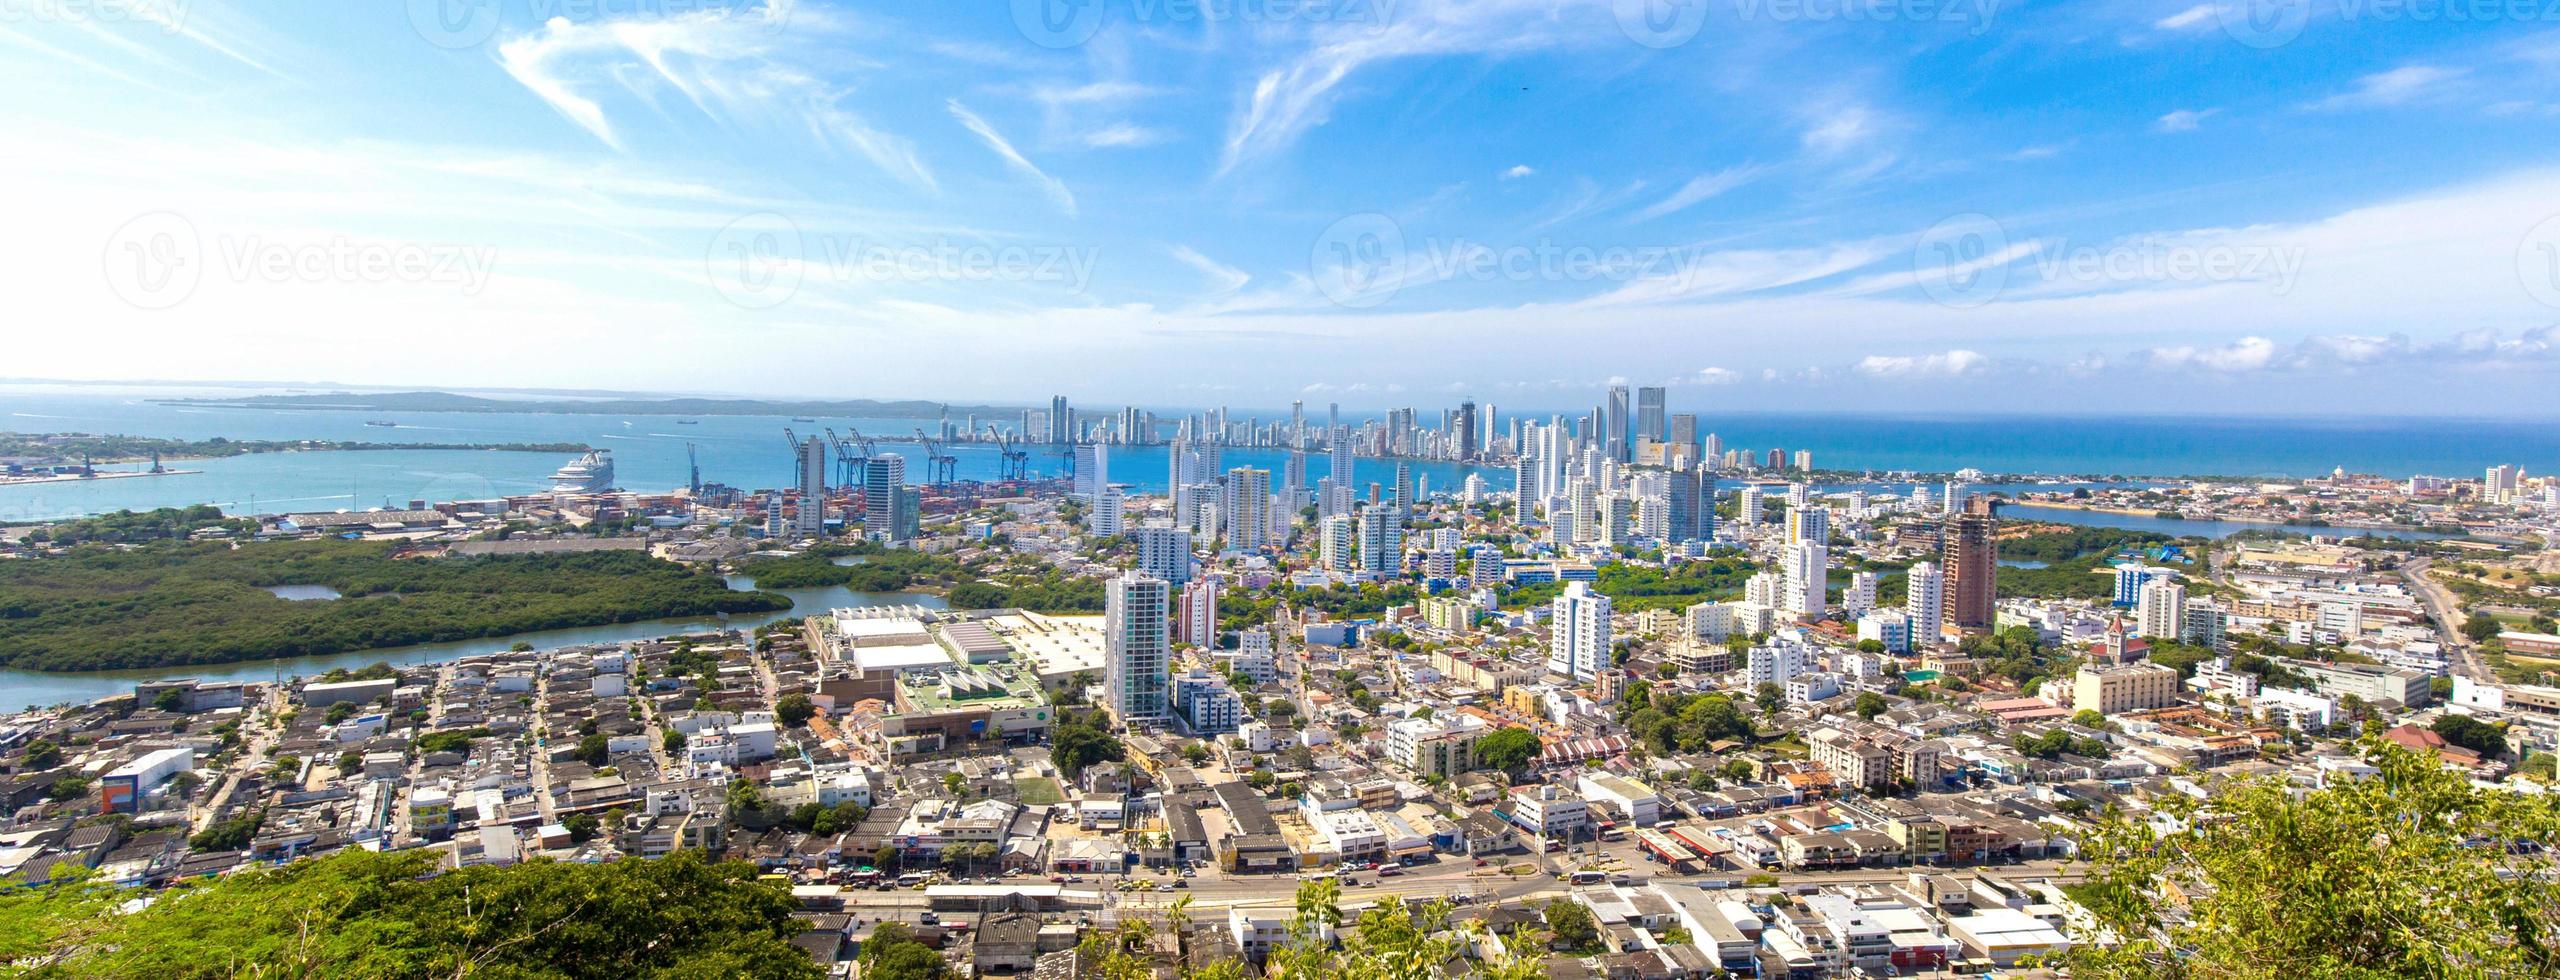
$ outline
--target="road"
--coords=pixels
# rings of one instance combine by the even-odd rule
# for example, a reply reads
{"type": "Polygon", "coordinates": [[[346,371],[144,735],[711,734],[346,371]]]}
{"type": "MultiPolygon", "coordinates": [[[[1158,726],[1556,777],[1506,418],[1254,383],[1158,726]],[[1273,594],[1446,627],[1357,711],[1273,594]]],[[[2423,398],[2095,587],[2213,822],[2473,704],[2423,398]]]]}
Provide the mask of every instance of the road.
{"type": "Polygon", "coordinates": [[[245,775],[259,768],[269,749],[277,740],[283,726],[280,719],[286,708],[286,701],[279,684],[265,687],[265,698],[261,706],[244,720],[240,730],[242,737],[241,749],[232,764],[226,768],[223,785],[201,806],[190,810],[189,819],[191,828],[200,833],[218,819],[245,775]]]}
{"type": "Polygon", "coordinates": [[[2453,670],[2477,683],[2493,683],[2497,680],[2485,662],[2458,631],[2459,604],[2447,589],[2427,574],[2432,560],[2419,557],[2399,567],[2399,571],[2426,608],[2453,670]]]}

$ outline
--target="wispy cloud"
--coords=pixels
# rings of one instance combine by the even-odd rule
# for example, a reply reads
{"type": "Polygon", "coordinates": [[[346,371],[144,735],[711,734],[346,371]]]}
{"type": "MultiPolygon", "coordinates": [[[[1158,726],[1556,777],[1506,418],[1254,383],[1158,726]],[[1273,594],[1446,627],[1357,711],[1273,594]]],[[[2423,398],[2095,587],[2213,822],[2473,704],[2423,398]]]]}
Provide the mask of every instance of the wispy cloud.
{"type": "Polygon", "coordinates": [[[1533,168],[1525,164],[1518,164],[1507,169],[1500,174],[1501,179],[1510,180],[1523,178],[1534,175],[1537,171],[1533,168]]]}
{"type": "Polygon", "coordinates": [[[2153,125],[2154,131],[2162,133],[2177,133],[2190,132],[2198,129],[2203,121],[2219,112],[2220,108],[2207,108],[2200,110],[2178,109],[2164,114],[2156,119],[2153,125]]]}
{"type": "Polygon", "coordinates": [[[966,128],[975,135],[1012,168],[1037,183],[1063,213],[1071,217],[1077,216],[1077,201],[1063,182],[1052,177],[1025,157],[991,125],[955,98],[947,101],[948,110],[966,128]]]}
{"type": "Polygon", "coordinates": [[[1763,168],[1745,165],[1698,174],[1666,198],[1639,211],[1632,219],[1641,223],[1681,211],[1751,182],[1763,172],[1763,168]]]}
{"type": "Polygon", "coordinates": [[[2446,96],[2449,85],[2467,74],[2467,69],[2424,65],[2407,65],[2360,77],[2351,90],[2315,101],[2309,108],[2320,110],[2395,107],[2446,96]]]}
{"type": "Polygon", "coordinates": [[[1176,244],[1170,250],[1174,258],[1199,272],[1210,281],[1212,290],[1219,293],[1231,293],[1241,288],[1251,280],[1251,276],[1239,269],[1218,262],[1187,246],[1176,244]]]}

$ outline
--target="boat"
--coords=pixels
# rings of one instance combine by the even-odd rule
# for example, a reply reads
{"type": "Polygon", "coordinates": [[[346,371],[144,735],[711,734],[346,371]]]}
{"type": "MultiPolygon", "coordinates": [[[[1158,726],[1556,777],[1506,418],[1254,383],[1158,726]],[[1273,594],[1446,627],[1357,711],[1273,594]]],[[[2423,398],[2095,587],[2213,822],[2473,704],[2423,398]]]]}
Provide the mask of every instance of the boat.
{"type": "Polygon", "coordinates": [[[791,421],[806,423],[817,422],[818,419],[811,417],[794,416],[791,421]]]}
{"type": "Polygon", "coordinates": [[[370,427],[377,427],[390,428],[397,427],[398,423],[392,421],[376,420],[367,420],[363,424],[370,427]]]}
{"type": "Polygon", "coordinates": [[[614,488],[615,470],[610,451],[599,449],[590,451],[562,467],[552,475],[552,492],[556,494],[590,494],[606,492],[614,488]]]}
{"type": "Polygon", "coordinates": [[[699,420],[677,420],[676,424],[681,425],[699,425],[699,420]]]}

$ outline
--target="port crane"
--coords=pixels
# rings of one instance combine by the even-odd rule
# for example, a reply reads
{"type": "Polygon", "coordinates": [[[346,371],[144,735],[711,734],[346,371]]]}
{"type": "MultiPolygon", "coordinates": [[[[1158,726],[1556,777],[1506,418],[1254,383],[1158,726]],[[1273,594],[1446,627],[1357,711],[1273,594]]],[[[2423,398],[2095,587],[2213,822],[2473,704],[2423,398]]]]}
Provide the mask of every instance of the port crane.
{"type": "Polygon", "coordinates": [[[870,440],[862,436],[858,429],[848,429],[850,436],[841,436],[830,426],[825,431],[826,439],[835,451],[837,462],[837,485],[851,487],[863,483],[863,471],[869,458],[877,454],[870,440]]]}
{"type": "Polygon", "coordinates": [[[999,479],[1006,481],[1027,481],[1029,453],[1020,448],[1018,443],[1009,432],[991,428],[991,433],[998,446],[1001,456],[999,479]]]}
{"type": "Polygon", "coordinates": [[[947,452],[946,444],[928,435],[919,427],[914,430],[917,439],[923,446],[926,452],[928,485],[943,485],[956,481],[956,457],[947,452]]]}

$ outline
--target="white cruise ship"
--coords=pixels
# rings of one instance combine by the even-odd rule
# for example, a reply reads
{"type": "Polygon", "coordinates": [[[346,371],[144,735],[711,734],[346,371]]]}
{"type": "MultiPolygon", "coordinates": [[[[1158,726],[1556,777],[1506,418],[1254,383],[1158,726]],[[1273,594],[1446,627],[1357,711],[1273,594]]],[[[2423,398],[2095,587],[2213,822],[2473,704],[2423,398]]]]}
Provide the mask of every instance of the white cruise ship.
{"type": "Polygon", "coordinates": [[[614,488],[615,470],[609,450],[600,449],[591,451],[565,465],[552,475],[552,492],[556,494],[590,494],[606,492],[614,488]]]}

